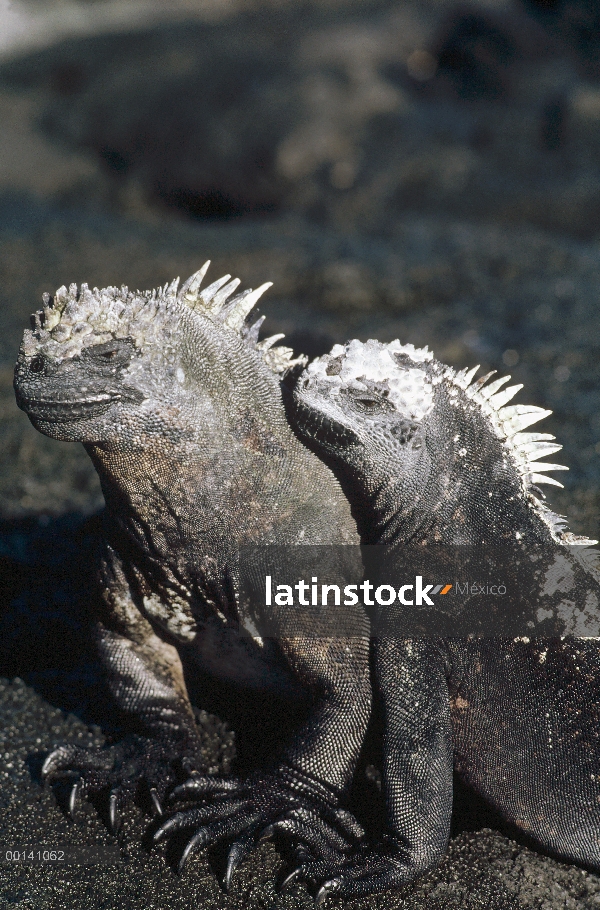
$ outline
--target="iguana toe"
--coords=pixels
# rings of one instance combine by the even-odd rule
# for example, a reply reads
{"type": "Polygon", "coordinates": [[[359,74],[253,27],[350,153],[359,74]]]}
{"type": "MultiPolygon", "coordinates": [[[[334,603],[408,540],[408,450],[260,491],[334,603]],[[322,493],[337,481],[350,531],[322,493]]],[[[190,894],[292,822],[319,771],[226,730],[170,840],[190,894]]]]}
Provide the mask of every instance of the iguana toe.
{"type": "Polygon", "coordinates": [[[392,837],[387,837],[378,844],[360,849],[337,864],[313,858],[306,857],[284,878],[279,887],[280,892],[286,891],[301,881],[305,882],[316,891],[315,904],[316,908],[323,908],[329,895],[342,895],[347,898],[356,898],[392,889],[403,889],[425,870],[416,867],[399,841],[392,837]]]}
{"type": "Polygon", "coordinates": [[[342,894],[348,898],[356,898],[393,889],[398,890],[405,888],[426,870],[421,864],[416,864],[400,841],[392,836],[386,836],[379,843],[357,852],[347,860],[335,876],[323,883],[319,893],[323,892],[322,903],[316,905],[322,907],[328,893],[342,894]]]}
{"type": "Polygon", "coordinates": [[[169,802],[174,802],[181,799],[195,798],[199,796],[232,792],[241,789],[243,785],[241,780],[234,777],[228,778],[213,776],[204,776],[195,771],[190,774],[189,779],[174,788],[167,798],[169,802]]]}
{"type": "Polygon", "coordinates": [[[70,744],[66,744],[56,748],[46,757],[41,770],[41,777],[45,782],[64,777],[74,776],[79,772],[86,770],[104,771],[110,767],[111,763],[110,757],[100,749],[90,749],[70,744]]]}
{"type": "Polygon", "coordinates": [[[301,808],[292,810],[283,817],[275,821],[262,832],[262,837],[269,837],[275,834],[281,834],[293,842],[299,843],[309,850],[311,855],[338,862],[344,859],[351,849],[351,844],[343,837],[327,822],[314,813],[301,808]]]}
{"type": "Polygon", "coordinates": [[[220,802],[201,807],[197,807],[178,812],[162,823],[153,836],[154,843],[158,843],[173,835],[180,830],[191,829],[198,825],[204,826],[233,815],[237,812],[242,812],[248,806],[248,802],[240,799],[229,802],[220,802]]]}

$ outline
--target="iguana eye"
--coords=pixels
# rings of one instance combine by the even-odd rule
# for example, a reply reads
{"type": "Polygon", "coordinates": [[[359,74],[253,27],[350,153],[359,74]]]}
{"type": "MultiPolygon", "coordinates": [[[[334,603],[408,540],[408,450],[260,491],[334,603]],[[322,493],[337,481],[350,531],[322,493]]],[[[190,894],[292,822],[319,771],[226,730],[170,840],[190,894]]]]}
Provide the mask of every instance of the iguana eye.
{"type": "Polygon", "coordinates": [[[381,403],[379,400],[371,398],[355,398],[355,403],[359,409],[368,412],[373,412],[381,408],[381,403]]]}
{"type": "Polygon", "coordinates": [[[132,340],[128,338],[122,339],[114,339],[104,343],[96,345],[92,345],[84,349],[81,356],[86,361],[90,361],[99,365],[108,363],[120,366],[125,365],[131,358],[134,351],[134,345],[132,340]]]}
{"type": "Polygon", "coordinates": [[[35,355],[30,362],[29,367],[30,372],[36,373],[40,373],[44,370],[45,362],[45,358],[41,355],[35,355]]]}

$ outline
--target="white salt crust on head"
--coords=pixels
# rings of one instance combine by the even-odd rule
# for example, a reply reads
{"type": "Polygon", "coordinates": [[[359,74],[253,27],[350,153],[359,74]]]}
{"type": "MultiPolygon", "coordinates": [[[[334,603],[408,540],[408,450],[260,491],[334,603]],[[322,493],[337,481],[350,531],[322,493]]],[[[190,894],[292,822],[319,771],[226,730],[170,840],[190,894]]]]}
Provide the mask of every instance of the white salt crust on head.
{"type": "Polygon", "coordinates": [[[412,344],[402,345],[397,339],[386,345],[374,340],[369,340],[365,343],[354,340],[343,346],[336,343],[329,354],[314,360],[307,369],[309,375],[330,385],[332,393],[336,394],[341,388],[368,389],[368,383],[381,383],[388,392],[387,398],[399,412],[416,420],[421,419],[433,409],[433,385],[427,373],[417,367],[400,366],[392,355],[396,353],[407,355],[415,364],[433,360],[433,353],[425,349],[417,349],[412,344]],[[333,360],[340,360],[340,372],[330,376],[326,370],[333,360]]]}
{"type": "Polygon", "coordinates": [[[241,281],[226,274],[201,290],[201,285],[210,263],[208,261],[179,288],[179,278],[161,288],[150,291],[131,293],[126,286],[90,290],[87,284],[59,288],[53,298],[45,293],[43,309],[33,315],[33,331],[24,332],[23,351],[28,357],[39,352],[58,359],[78,357],[84,348],[120,338],[130,337],[139,349],[166,350],[170,337],[179,333],[180,312],[176,308],[181,304],[238,334],[250,347],[255,349],[273,372],[282,374],[295,365],[305,366],[307,359],[303,354],[294,359],[292,349],[277,344],[284,336],[280,334],[258,341],[264,315],[249,325],[246,321],[262,294],[272,285],[268,282],[255,289],[248,289],[233,296],[241,281]]]}

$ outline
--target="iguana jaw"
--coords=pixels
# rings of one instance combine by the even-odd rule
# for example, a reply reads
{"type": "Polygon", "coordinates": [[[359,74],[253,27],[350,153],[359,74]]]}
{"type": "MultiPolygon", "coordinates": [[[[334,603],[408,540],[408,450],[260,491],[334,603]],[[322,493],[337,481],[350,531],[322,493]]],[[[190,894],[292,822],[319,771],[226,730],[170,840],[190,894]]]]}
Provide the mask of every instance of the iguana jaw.
{"type": "Polygon", "coordinates": [[[44,423],[62,423],[81,420],[105,414],[114,402],[122,400],[120,395],[98,394],[100,395],[72,400],[57,400],[29,399],[17,394],[17,405],[26,412],[39,430],[44,423]]]}

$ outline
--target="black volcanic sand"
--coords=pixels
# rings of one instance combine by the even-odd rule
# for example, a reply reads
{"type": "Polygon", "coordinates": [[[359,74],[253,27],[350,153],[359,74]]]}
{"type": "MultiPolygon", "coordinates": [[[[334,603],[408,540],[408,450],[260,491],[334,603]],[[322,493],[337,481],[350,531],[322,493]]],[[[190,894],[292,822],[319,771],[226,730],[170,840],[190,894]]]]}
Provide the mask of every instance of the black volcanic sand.
{"type": "MultiPolygon", "coordinates": [[[[58,742],[98,743],[121,732],[88,640],[89,595],[102,493],[83,448],[38,435],[13,402],[12,369],[22,330],[43,292],[72,281],[146,288],[188,275],[210,257],[212,278],[229,271],[249,286],[275,281],[263,304],[269,334],[283,330],[295,348],[316,355],[351,337],[426,343],[446,362],[508,372],[526,387],[517,400],[553,409],[543,428],[564,444],[565,490],[550,491],[549,500],[576,532],[599,536],[600,390],[597,338],[600,334],[600,88],[593,5],[581,2],[462,8],[441,4],[345,4],[224,17],[221,21],[70,40],[0,65],[0,104],[4,133],[0,179],[0,500],[0,801],[0,845],[4,851],[23,844],[115,844],[96,808],[83,803],[74,824],[65,817],[63,792],[41,788],[39,773],[44,754],[58,742]],[[438,70],[427,78],[427,58],[409,58],[414,48],[428,48],[438,70]]],[[[273,883],[285,865],[285,852],[271,843],[263,844],[237,874],[231,896],[220,892],[224,856],[197,854],[181,879],[173,871],[173,856],[143,846],[149,816],[137,807],[126,812],[119,840],[122,864],[54,867],[0,864],[0,908],[48,908],[311,907],[311,896],[302,885],[279,897],[273,883]]],[[[458,785],[451,847],[443,864],[404,895],[389,894],[354,903],[333,899],[330,905],[435,910],[600,907],[600,876],[543,856],[458,785]]],[[[286,731],[275,729],[284,710],[197,678],[191,682],[210,771],[248,768],[276,746],[286,731]]],[[[377,763],[377,731],[373,731],[352,795],[352,805],[368,826],[381,823],[380,798],[369,763],[377,763]]]]}

